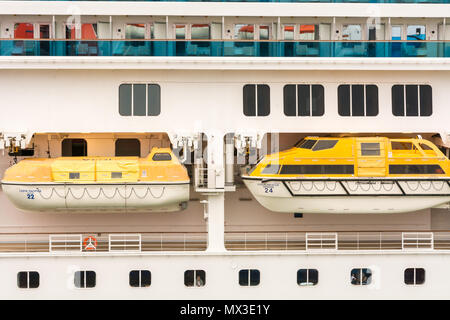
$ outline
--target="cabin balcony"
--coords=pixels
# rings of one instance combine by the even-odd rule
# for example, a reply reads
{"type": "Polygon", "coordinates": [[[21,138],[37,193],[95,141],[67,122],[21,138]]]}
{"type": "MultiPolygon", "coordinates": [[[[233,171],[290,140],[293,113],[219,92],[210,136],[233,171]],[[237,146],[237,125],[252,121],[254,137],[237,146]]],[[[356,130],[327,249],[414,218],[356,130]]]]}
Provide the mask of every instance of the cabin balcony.
{"type": "Polygon", "coordinates": [[[412,57],[443,58],[450,57],[450,41],[229,41],[197,40],[193,41],[183,40],[136,40],[130,41],[112,40],[0,40],[0,56],[81,57],[91,56],[104,57],[235,57],[329,57],[387,58],[395,57],[406,58],[412,57]]]}

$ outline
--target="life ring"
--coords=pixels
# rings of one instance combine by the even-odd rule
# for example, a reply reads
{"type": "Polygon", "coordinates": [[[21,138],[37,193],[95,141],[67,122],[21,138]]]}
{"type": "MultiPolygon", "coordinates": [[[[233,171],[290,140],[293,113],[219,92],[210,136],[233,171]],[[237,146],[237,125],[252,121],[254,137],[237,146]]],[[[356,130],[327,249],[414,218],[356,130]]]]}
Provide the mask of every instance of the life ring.
{"type": "Polygon", "coordinates": [[[89,251],[96,250],[97,245],[98,243],[96,238],[92,236],[88,236],[90,237],[86,237],[83,241],[83,244],[84,250],[89,251]]]}

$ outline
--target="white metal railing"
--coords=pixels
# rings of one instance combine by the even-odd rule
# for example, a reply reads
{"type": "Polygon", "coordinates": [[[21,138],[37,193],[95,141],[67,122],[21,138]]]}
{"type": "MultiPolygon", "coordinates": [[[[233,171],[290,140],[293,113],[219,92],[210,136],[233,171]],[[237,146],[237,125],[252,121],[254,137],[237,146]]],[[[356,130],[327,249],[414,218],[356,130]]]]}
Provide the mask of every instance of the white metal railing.
{"type": "Polygon", "coordinates": [[[403,232],[402,235],[402,249],[404,250],[419,249],[431,249],[431,251],[434,247],[434,240],[433,233],[431,232],[403,232]]]}
{"type": "MultiPolygon", "coordinates": [[[[399,251],[430,250],[450,250],[450,231],[421,232],[383,231],[341,232],[225,232],[225,245],[227,250],[297,250],[301,251],[326,250],[348,251],[355,250],[395,250],[399,251]]],[[[176,232],[158,233],[146,233],[122,234],[118,233],[106,234],[0,234],[0,252],[49,252],[53,253],[70,252],[84,252],[88,253],[109,252],[137,252],[160,251],[202,251],[207,249],[207,232],[180,233],[176,232]]]]}
{"type": "Polygon", "coordinates": [[[306,250],[328,249],[332,250],[336,250],[338,249],[337,240],[337,233],[306,233],[306,250]]]}
{"type": "Polygon", "coordinates": [[[57,235],[49,235],[49,251],[52,252],[71,251],[75,251],[82,252],[82,234],[59,234],[57,235]]]}
{"type": "Polygon", "coordinates": [[[120,251],[136,251],[140,252],[142,247],[141,244],[141,234],[109,234],[109,252],[120,251]]]}

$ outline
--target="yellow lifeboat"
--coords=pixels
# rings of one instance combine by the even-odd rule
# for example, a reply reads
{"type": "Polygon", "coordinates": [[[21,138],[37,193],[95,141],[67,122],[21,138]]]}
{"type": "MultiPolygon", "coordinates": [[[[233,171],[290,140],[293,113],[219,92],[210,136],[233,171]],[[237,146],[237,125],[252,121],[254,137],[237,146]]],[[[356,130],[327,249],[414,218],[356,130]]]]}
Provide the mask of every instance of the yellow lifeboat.
{"type": "Polygon", "coordinates": [[[266,156],[247,173],[242,175],[244,182],[257,201],[269,210],[277,212],[306,213],[392,213],[408,212],[448,205],[450,201],[450,162],[434,144],[424,139],[393,139],[378,137],[355,138],[307,137],[291,149],[266,156]]]}
{"type": "Polygon", "coordinates": [[[185,208],[189,197],[189,177],[186,169],[179,161],[170,149],[164,148],[153,148],[147,158],[129,157],[67,157],[51,159],[29,159],[23,160],[6,170],[2,183],[3,192],[17,208],[27,211],[48,212],[71,212],[75,211],[92,212],[149,212],[153,211],[164,212],[177,211],[185,208]]]}

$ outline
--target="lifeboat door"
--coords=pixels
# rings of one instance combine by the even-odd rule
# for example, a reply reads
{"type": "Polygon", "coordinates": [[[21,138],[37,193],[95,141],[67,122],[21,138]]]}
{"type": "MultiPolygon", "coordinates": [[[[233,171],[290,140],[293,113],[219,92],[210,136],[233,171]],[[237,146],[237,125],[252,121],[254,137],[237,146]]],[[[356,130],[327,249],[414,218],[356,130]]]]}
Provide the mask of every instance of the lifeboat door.
{"type": "Polygon", "coordinates": [[[357,152],[357,176],[364,177],[375,177],[386,176],[386,150],[385,143],[384,139],[377,138],[369,139],[360,139],[356,138],[357,152]]]}

